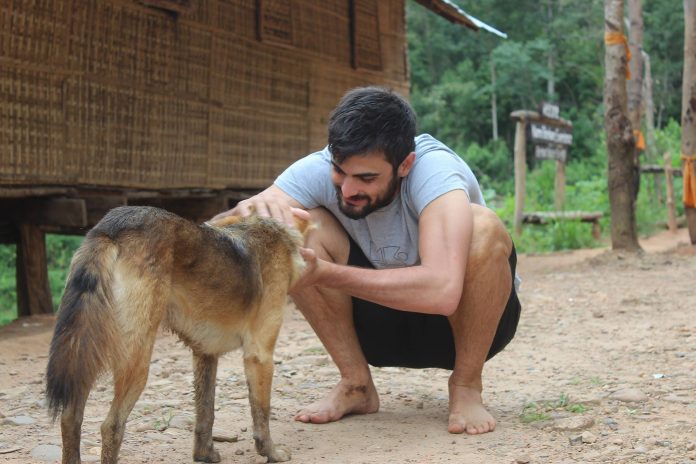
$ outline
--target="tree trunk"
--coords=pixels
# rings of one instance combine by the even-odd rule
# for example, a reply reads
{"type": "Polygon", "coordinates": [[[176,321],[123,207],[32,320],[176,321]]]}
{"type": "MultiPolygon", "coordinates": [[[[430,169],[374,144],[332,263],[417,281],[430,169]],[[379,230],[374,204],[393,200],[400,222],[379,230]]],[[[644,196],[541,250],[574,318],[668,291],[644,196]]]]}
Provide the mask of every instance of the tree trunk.
{"type": "Polygon", "coordinates": [[[491,106],[492,128],[492,136],[493,140],[498,140],[499,137],[498,132],[497,107],[496,78],[495,68],[495,64],[491,56],[490,68],[491,70],[491,86],[492,90],[491,95],[491,106]]]}
{"type": "MultiPolygon", "coordinates": [[[[604,93],[605,125],[608,153],[608,182],[611,211],[611,231],[612,249],[617,250],[640,250],[637,237],[635,214],[636,185],[635,178],[635,144],[631,123],[627,114],[626,72],[628,64],[624,44],[605,44],[605,72],[604,93]]],[[[605,41],[613,34],[623,34],[623,24],[624,4],[623,0],[605,0],[605,41]]]]}
{"type": "MultiPolygon", "coordinates": [[[[681,147],[683,156],[691,157],[696,155],[696,112],[696,0],[684,0],[685,33],[684,52],[683,86],[682,91],[682,140],[681,147]]],[[[691,243],[696,245],[696,205],[690,204],[685,197],[685,210],[691,243]]],[[[696,175],[696,162],[684,162],[684,188],[687,189],[687,170],[692,170],[691,175],[696,175]]]]}
{"type": "MultiPolygon", "coordinates": [[[[630,28],[629,49],[631,54],[631,58],[628,64],[631,77],[627,82],[628,104],[627,102],[629,120],[633,129],[633,133],[636,138],[634,145],[637,144],[638,133],[641,129],[643,66],[642,48],[643,26],[642,0],[628,0],[629,8],[629,20],[630,28]]],[[[637,199],[640,185],[640,170],[639,151],[636,147],[633,158],[634,170],[635,193],[634,203],[637,199]]]]}
{"type": "Polygon", "coordinates": [[[646,151],[650,158],[657,160],[658,156],[655,138],[655,117],[654,119],[655,110],[653,96],[653,84],[651,68],[650,55],[644,52],[642,54],[644,69],[643,94],[646,128],[646,151]]]}
{"type": "Polygon", "coordinates": [[[555,95],[555,54],[554,39],[551,35],[551,26],[553,19],[553,4],[551,0],[549,0],[547,4],[547,23],[546,34],[550,44],[552,44],[548,50],[547,61],[548,74],[547,85],[547,97],[549,101],[556,102],[555,95]]]}
{"type": "Polygon", "coordinates": [[[636,130],[640,130],[642,94],[643,70],[642,48],[643,26],[642,7],[641,0],[628,0],[629,8],[630,31],[629,46],[631,57],[629,64],[631,79],[627,81],[628,105],[628,112],[632,127],[636,130]]]}

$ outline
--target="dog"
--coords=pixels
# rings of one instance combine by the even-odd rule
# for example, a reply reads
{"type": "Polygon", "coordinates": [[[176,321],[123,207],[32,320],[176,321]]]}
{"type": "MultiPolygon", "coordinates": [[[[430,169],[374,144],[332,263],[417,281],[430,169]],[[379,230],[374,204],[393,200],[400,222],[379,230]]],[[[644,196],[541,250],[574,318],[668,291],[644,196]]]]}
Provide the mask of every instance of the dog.
{"type": "Polygon", "coordinates": [[[231,216],[200,226],[159,208],[126,206],[113,209],[88,233],[72,260],[51,343],[46,376],[46,392],[49,410],[55,420],[60,412],[64,464],[80,463],[81,428],[86,400],[98,376],[108,370],[113,374],[114,396],[109,412],[101,426],[102,442],[101,463],[116,463],[128,417],[146,384],[151,356],[158,329],[162,324],[178,335],[193,353],[196,418],[193,459],[202,462],[220,462],[220,456],[213,446],[214,397],[218,357],[242,347],[256,449],[272,463],[290,460],[290,452],[272,441],[269,429],[270,399],[273,369],[273,350],[280,329],[288,291],[301,275],[306,265],[299,252],[310,226],[306,221],[297,220],[297,230],[268,218],[231,216]]]}

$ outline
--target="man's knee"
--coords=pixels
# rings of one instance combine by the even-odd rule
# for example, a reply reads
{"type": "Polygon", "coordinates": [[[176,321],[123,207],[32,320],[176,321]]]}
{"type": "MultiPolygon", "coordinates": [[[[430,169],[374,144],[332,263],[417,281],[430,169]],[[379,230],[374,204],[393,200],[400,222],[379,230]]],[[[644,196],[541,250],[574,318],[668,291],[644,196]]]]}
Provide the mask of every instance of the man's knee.
{"type": "Polygon", "coordinates": [[[343,264],[347,263],[350,250],[348,236],[345,230],[341,224],[330,211],[322,207],[309,210],[312,222],[316,226],[310,233],[307,238],[306,246],[314,250],[319,258],[336,263],[343,264]]]}
{"type": "Polygon", "coordinates": [[[488,259],[498,257],[508,258],[512,250],[512,241],[508,232],[505,226],[496,213],[485,207],[478,205],[472,205],[473,219],[474,228],[473,226],[472,242],[469,260],[488,259]]]}

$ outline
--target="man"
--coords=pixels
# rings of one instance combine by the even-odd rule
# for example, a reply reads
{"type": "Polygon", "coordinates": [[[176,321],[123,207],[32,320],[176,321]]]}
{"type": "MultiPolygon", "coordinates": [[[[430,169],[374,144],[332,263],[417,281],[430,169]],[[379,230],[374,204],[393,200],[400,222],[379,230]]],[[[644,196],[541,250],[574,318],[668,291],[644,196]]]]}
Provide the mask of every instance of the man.
{"type": "Polygon", "coordinates": [[[254,213],[292,223],[292,214],[309,215],[318,225],[303,251],[308,269],[290,294],[340,370],[341,380],[325,398],[300,411],[294,419],[304,422],[323,423],[338,420],[346,414],[375,413],[380,404],[368,364],[375,366],[436,367],[454,370],[449,379],[449,432],[476,434],[493,431],[496,421],[483,406],[481,373],[486,360],[501,350],[513,337],[521,311],[513,283],[516,257],[509,234],[497,216],[486,208],[479,185],[469,167],[452,151],[429,135],[416,136],[415,115],[406,101],[395,93],[380,87],[356,88],[345,95],[329,119],[329,146],[294,163],[266,190],[221,215],[254,213]]]}

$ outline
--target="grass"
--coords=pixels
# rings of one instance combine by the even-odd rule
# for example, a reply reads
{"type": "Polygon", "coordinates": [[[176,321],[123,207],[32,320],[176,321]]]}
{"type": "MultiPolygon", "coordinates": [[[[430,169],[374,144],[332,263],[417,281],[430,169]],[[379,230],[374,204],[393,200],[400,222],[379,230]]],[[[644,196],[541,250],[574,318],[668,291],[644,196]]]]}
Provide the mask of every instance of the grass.
{"type": "Polygon", "coordinates": [[[575,414],[585,413],[588,409],[587,406],[579,403],[573,403],[564,392],[559,397],[559,399],[554,401],[532,402],[525,404],[520,415],[520,420],[524,423],[529,423],[550,420],[552,412],[565,411],[575,414]]]}

